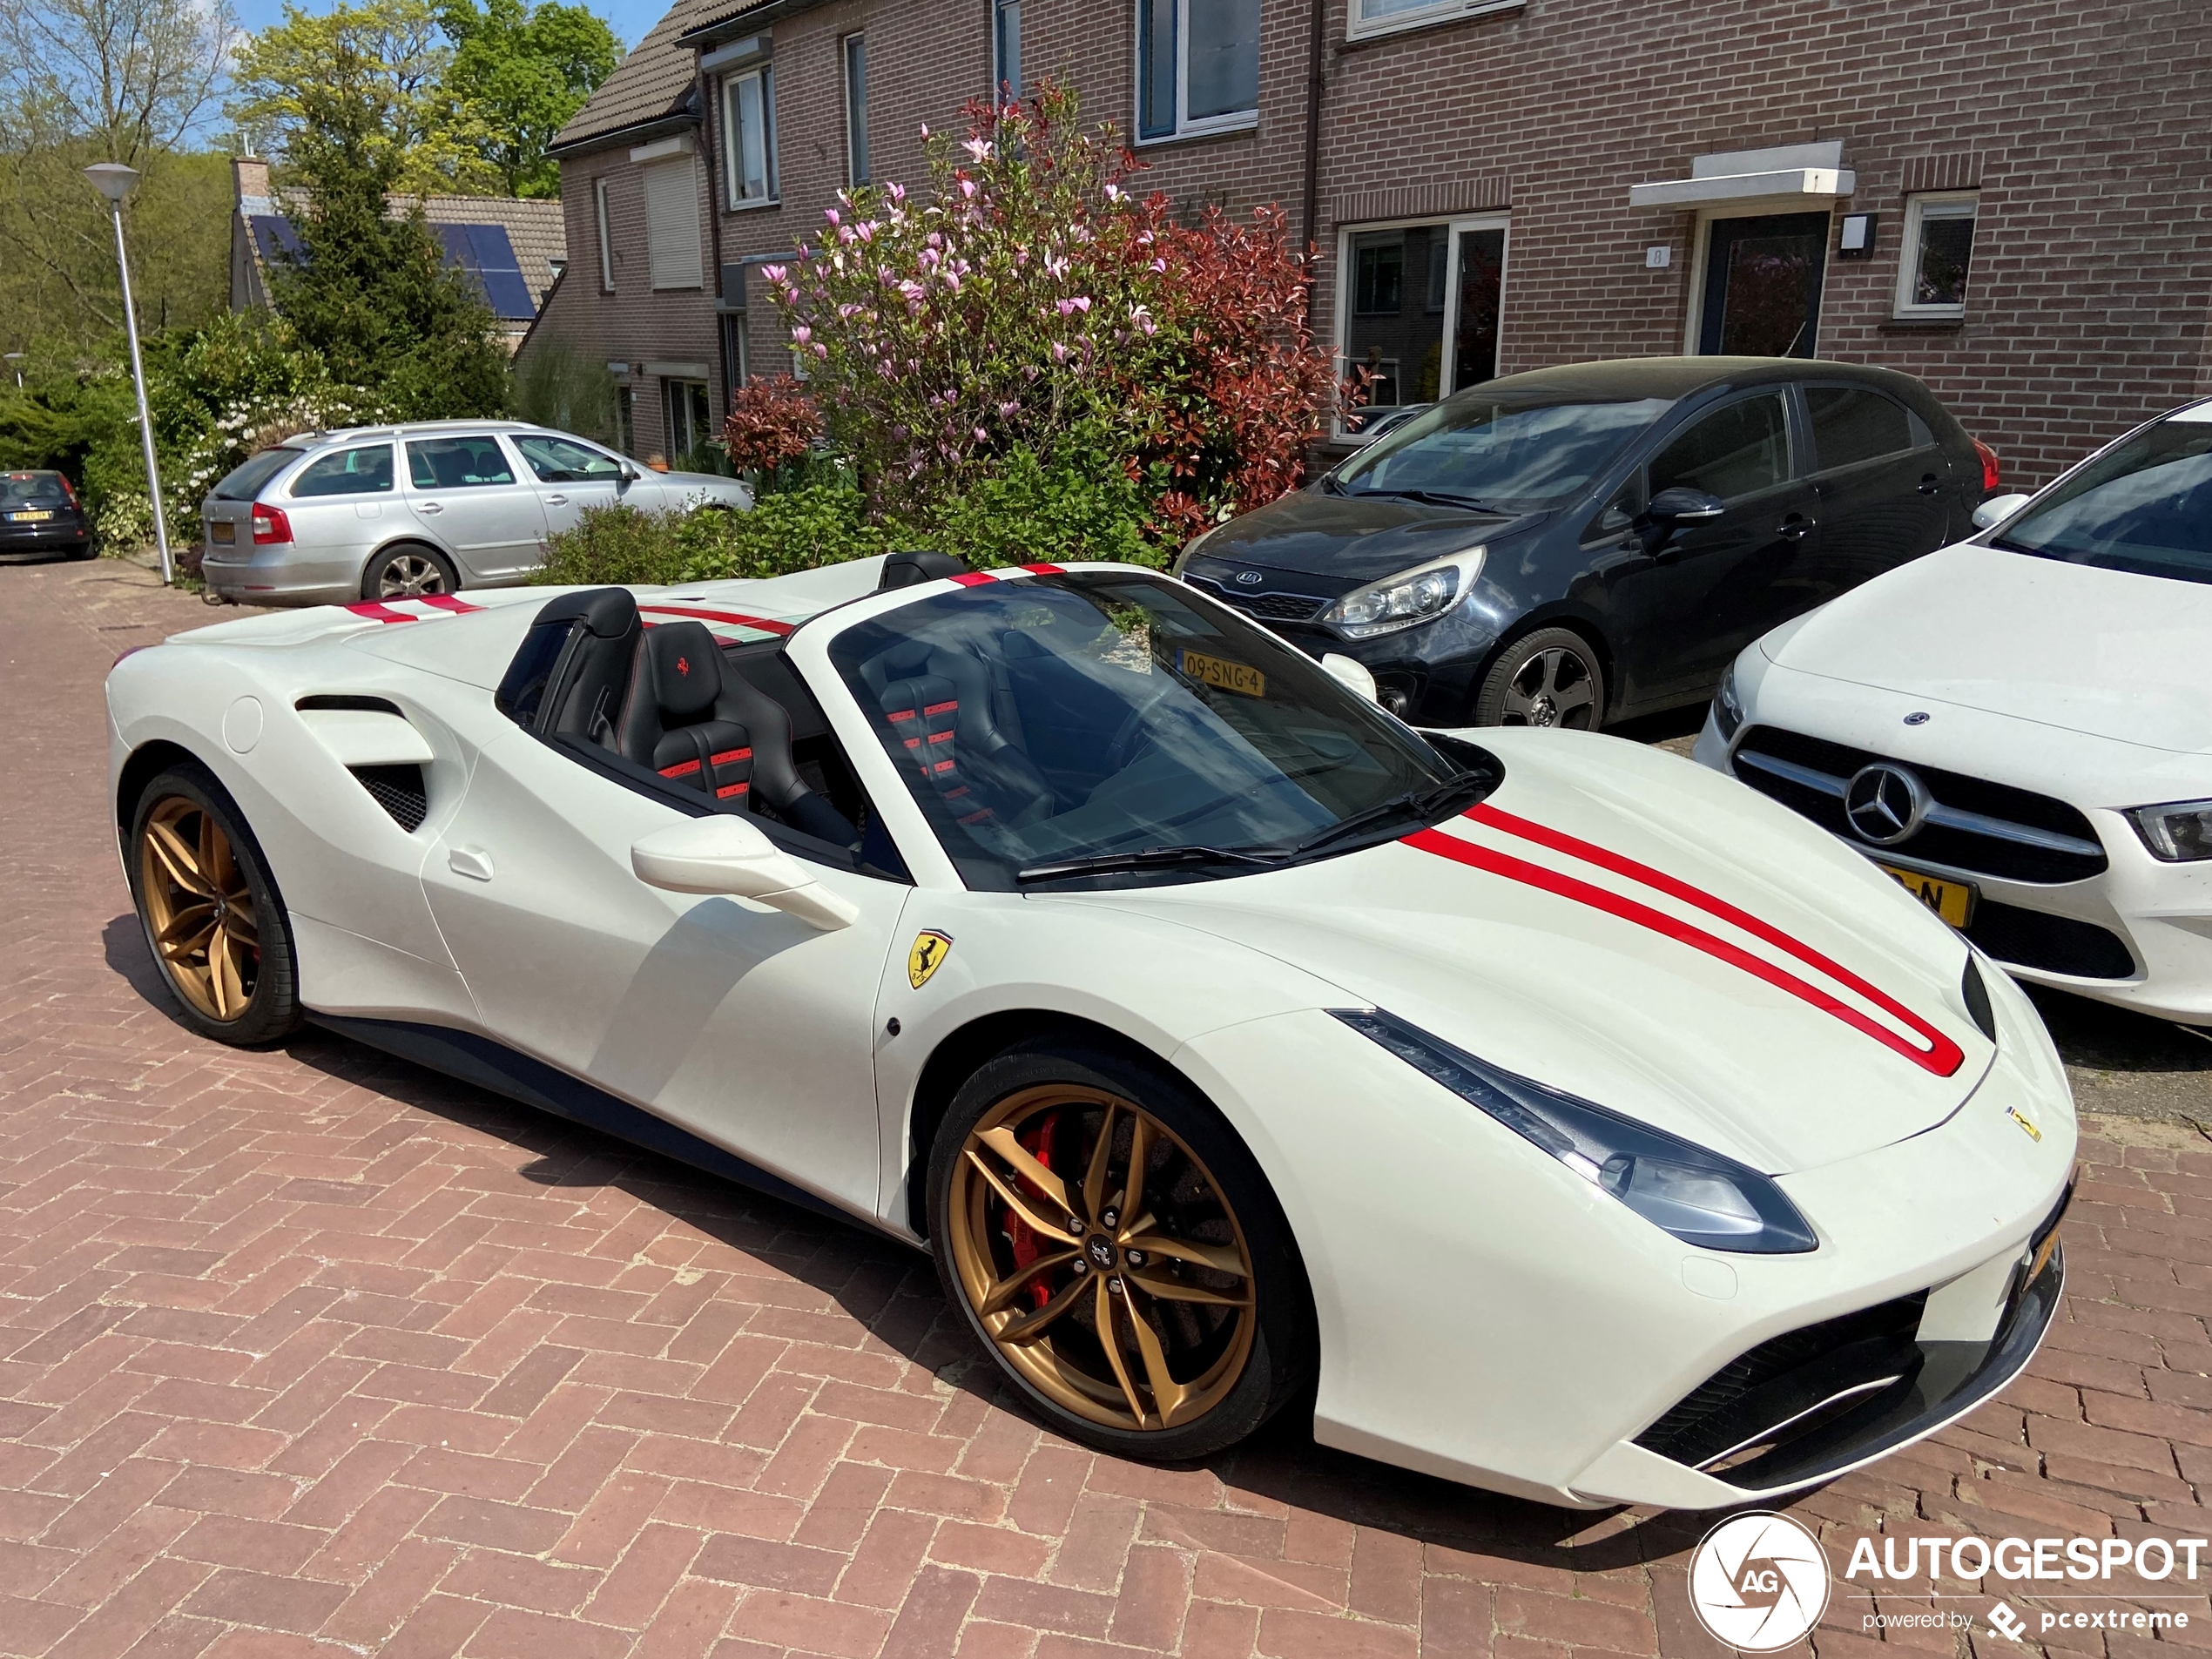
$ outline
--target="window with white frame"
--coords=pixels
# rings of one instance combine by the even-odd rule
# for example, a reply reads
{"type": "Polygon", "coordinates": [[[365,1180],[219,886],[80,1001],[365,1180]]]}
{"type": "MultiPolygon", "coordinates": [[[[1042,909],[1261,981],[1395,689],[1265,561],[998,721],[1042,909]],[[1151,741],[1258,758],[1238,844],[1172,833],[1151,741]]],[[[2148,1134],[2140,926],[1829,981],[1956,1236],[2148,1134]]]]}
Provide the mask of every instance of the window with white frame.
{"type": "Polygon", "coordinates": [[[1527,0],[1350,0],[1351,10],[1347,23],[1347,37],[1356,38],[1424,26],[1477,14],[1520,8],[1527,0]]]}
{"type": "Polygon", "coordinates": [[[1138,0],[1136,17],[1138,77],[1137,134],[1141,140],[1157,140],[1246,127],[1257,122],[1261,0],[1138,0]]]}
{"type": "Polygon", "coordinates": [[[1955,319],[1964,317],[1978,211],[1978,193],[1972,191],[1919,194],[1907,199],[1894,314],[1900,319],[1955,319]]]}
{"type": "Polygon", "coordinates": [[[1344,273],[1338,302],[1339,374],[1362,388],[1359,410],[1339,423],[1339,436],[1359,437],[1380,417],[1438,400],[1495,377],[1498,372],[1507,222],[1502,216],[1485,215],[1470,219],[1359,227],[1340,232],[1337,269],[1344,273]]]}
{"type": "Polygon", "coordinates": [[[995,95],[1001,98],[1020,98],[1022,91],[1021,44],[1022,0],[991,0],[993,18],[994,81],[995,95]]]}
{"type": "Polygon", "coordinates": [[[657,290],[699,287],[704,280],[698,175],[693,156],[688,153],[642,168],[647,211],[649,264],[652,287],[657,290]]]}
{"type": "Polygon", "coordinates": [[[842,39],[848,185],[857,185],[869,183],[866,59],[865,35],[853,34],[842,39]]]}
{"type": "Polygon", "coordinates": [[[601,286],[604,292],[611,293],[616,289],[609,195],[609,180],[603,177],[594,182],[594,199],[601,286]]]}
{"type": "Polygon", "coordinates": [[[763,65],[725,78],[722,83],[726,202],[732,209],[774,202],[778,195],[772,65],[763,65]]]}

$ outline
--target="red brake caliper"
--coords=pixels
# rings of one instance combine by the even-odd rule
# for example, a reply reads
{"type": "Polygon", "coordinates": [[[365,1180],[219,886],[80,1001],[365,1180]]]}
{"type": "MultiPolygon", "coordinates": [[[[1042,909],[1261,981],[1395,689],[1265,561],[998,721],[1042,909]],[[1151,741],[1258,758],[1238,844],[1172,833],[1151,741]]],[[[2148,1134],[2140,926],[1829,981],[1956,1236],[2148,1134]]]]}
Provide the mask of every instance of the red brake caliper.
{"type": "MultiPolygon", "coordinates": [[[[1026,1269],[1042,1254],[1045,1249],[1035,1232],[1009,1207],[1005,1217],[1005,1230],[1016,1269],[1026,1269]]],[[[1050,1167],[1049,1148],[1057,1125],[1057,1111],[1045,1114],[1034,1127],[1017,1137],[1023,1148],[1050,1167]]],[[[1051,1287],[1042,1278],[1026,1287],[1035,1308],[1041,1309],[1051,1299],[1051,1287]]],[[[1049,1204],[1051,1201],[1026,1181],[1023,1186],[1049,1204]]]]}

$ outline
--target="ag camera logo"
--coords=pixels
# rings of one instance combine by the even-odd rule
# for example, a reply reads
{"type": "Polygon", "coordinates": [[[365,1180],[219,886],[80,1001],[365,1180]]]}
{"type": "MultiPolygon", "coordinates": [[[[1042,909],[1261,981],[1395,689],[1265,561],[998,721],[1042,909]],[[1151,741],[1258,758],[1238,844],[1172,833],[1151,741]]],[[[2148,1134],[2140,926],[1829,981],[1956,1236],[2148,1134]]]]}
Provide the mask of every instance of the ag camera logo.
{"type": "Polygon", "coordinates": [[[1716,1641],[1745,1653],[1773,1653],[1805,1639],[1826,1608],[1833,1579],[1822,1545],[1805,1527],[1785,1515],[1754,1511],[1735,1516],[1716,1525],[1699,1543],[1690,1562],[1688,1588],[1692,1608],[1702,1625],[1716,1641]]]}

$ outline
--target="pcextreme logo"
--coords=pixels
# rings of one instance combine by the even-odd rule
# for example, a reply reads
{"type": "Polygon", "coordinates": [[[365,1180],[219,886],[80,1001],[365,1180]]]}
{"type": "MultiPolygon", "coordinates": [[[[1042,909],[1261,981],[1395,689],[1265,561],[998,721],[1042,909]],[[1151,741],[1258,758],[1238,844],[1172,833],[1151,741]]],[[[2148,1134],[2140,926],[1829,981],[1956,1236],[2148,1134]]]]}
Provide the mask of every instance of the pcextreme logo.
{"type": "Polygon", "coordinates": [[[1773,1653],[1804,1640],[1827,1607],[1832,1575],[1824,1548],[1810,1531],[1789,1517],[1764,1511],[1732,1516],[1712,1528],[1698,1544],[1689,1569],[1689,1593],[1693,1611],[1710,1635],[1723,1644],[1746,1653],[1773,1653]]]}

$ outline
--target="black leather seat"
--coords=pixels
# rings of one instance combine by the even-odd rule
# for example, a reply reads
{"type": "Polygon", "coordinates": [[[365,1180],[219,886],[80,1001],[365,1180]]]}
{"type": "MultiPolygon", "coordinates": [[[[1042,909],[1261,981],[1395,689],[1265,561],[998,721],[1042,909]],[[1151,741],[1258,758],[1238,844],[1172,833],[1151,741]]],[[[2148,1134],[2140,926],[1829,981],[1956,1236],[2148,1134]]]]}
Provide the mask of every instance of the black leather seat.
{"type": "Polygon", "coordinates": [[[964,654],[917,644],[877,658],[862,671],[873,685],[886,720],[925,779],[962,824],[1022,824],[1049,813],[1055,803],[1051,787],[1026,753],[1001,731],[993,711],[988,672],[982,664],[964,654]]]}
{"type": "Polygon", "coordinates": [[[673,784],[709,795],[728,810],[754,810],[760,803],[791,827],[844,847],[858,844],[860,833],[839,812],[803,782],[793,762],[789,717],[785,710],[725,667],[720,646],[704,624],[685,619],[644,630],[621,711],[615,722],[612,747],[627,759],[651,768],[673,784]]]}

